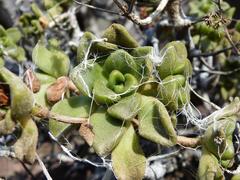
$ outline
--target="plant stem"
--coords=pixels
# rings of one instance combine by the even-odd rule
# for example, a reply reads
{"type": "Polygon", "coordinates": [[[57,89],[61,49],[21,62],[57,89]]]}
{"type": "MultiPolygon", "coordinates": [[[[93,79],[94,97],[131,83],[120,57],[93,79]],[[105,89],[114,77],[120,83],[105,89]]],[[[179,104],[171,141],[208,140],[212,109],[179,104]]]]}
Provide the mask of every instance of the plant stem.
{"type": "Polygon", "coordinates": [[[32,115],[40,118],[49,119],[53,119],[61,122],[73,124],[80,124],[88,121],[88,118],[78,118],[67,116],[62,115],[49,111],[48,108],[37,105],[33,108],[32,115]]]}
{"type": "Polygon", "coordinates": [[[199,137],[193,138],[182,136],[177,136],[177,144],[178,144],[182,146],[194,148],[196,148],[196,147],[201,145],[201,138],[199,137]]]}

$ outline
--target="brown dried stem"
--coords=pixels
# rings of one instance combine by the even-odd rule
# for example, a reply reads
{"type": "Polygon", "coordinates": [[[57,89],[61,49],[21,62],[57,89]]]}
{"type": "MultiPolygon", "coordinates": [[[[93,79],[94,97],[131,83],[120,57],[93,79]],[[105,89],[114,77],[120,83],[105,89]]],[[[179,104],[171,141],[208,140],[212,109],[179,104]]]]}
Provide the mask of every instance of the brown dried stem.
{"type": "Polygon", "coordinates": [[[195,148],[201,145],[201,138],[199,137],[193,138],[182,136],[177,136],[177,144],[182,145],[180,146],[195,148]]]}
{"type": "Polygon", "coordinates": [[[147,25],[153,22],[153,20],[161,14],[165,8],[168,3],[169,0],[163,0],[161,1],[156,9],[151,15],[144,19],[139,19],[141,18],[133,13],[129,13],[129,9],[125,6],[121,4],[118,0],[113,0],[114,2],[121,10],[124,16],[128,18],[130,20],[139,25],[147,25]]]}
{"type": "MultiPolygon", "coordinates": [[[[136,24],[141,25],[146,25],[151,24],[155,20],[160,17],[165,10],[167,10],[166,11],[168,15],[168,19],[167,19],[160,23],[163,26],[182,27],[186,27],[201,21],[203,20],[192,21],[185,17],[184,17],[182,13],[181,0],[161,0],[158,6],[154,12],[144,19],[142,19],[138,16],[133,13],[132,13],[131,9],[128,8],[117,0],[113,0],[114,2],[122,12],[123,16],[127,17],[130,20],[136,24]]],[[[131,5],[130,8],[132,8],[131,5]]]]}
{"type": "Polygon", "coordinates": [[[80,124],[88,121],[88,118],[78,118],[67,116],[62,115],[49,111],[48,108],[37,105],[37,106],[34,107],[33,113],[32,115],[40,118],[49,119],[53,119],[57,121],[71,124],[80,124]]]}

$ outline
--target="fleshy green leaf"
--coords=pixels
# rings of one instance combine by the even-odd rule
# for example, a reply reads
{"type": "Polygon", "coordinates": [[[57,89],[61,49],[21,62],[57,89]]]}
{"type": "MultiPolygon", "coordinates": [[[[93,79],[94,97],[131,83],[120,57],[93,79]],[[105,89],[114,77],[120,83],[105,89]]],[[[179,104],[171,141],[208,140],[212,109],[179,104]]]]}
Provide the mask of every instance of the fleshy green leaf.
{"type": "Polygon", "coordinates": [[[142,71],[145,74],[141,74],[147,77],[144,78],[150,78],[148,77],[152,74],[153,68],[152,57],[153,51],[153,47],[149,46],[146,46],[142,47],[138,47],[133,49],[130,53],[133,56],[136,63],[142,71]]]}
{"type": "Polygon", "coordinates": [[[143,137],[149,140],[162,145],[167,146],[172,146],[176,144],[176,138],[177,138],[175,130],[170,117],[165,107],[160,101],[155,98],[152,97],[142,96],[142,106],[138,114],[139,124],[139,134],[143,137]]]}
{"type": "Polygon", "coordinates": [[[108,108],[108,110],[107,110],[109,114],[110,115],[115,118],[125,121],[126,120],[130,120],[136,116],[140,109],[141,105],[141,95],[139,94],[133,94],[133,95],[126,97],[120,100],[120,101],[108,108]]]}
{"type": "Polygon", "coordinates": [[[95,39],[97,38],[90,32],[85,32],[81,38],[79,44],[77,51],[77,62],[79,62],[79,63],[83,61],[87,53],[88,56],[89,55],[91,46],[93,42],[94,38],[95,39]]]}
{"type": "Polygon", "coordinates": [[[161,79],[163,79],[170,75],[175,75],[180,74],[186,76],[184,77],[188,77],[191,75],[192,71],[191,63],[190,62],[187,58],[187,51],[185,45],[179,41],[174,41],[169,43],[161,50],[160,55],[163,58],[161,63],[157,68],[161,79]]]}
{"type": "Polygon", "coordinates": [[[235,121],[231,119],[226,119],[228,120],[222,120],[214,122],[214,124],[208,127],[203,137],[203,144],[206,149],[207,150],[212,153],[218,158],[219,158],[220,155],[222,160],[226,160],[231,159],[234,157],[234,149],[232,139],[232,135],[235,128],[236,121],[235,123],[235,121]],[[220,140],[219,145],[216,141],[216,139],[221,139],[221,142],[220,140]]]}
{"type": "Polygon", "coordinates": [[[104,42],[103,41],[99,42],[94,42],[92,47],[91,50],[94,53],[101,55],[106,55],[118,49],[118,46],[114,44],[108,42],[104,42]]]}
{"type": "Polygon", "coordinates": [[[13,47],[6,48],[5,50],[9,56],[18,61],[19,62],[25,61],[26,60],[25,53],[24,49],[21,47],[15,46],[11,46],[13,47]]]}
{"type": "Polygon", "coordinates": [[[47,9],[49,9],[55,5],[55,0],[43,0],[44,7],[47,9]]]}
{"type": "Polygon", "coordinates": [[[88,58],[87,56],[91,55],[92,53],[100,55],[104,54],[108,54],[113,51],[118,49],[117,45],[107,42],[100,41],[96,38],[95,34],[94,36],[91,32],[85,32],[81,38],[79,44],[77,51],[77,62],[81,62],[85,59],[83,58],[88,58]]]}
{"type": "Polygon", "coordinates": [[[8,110],[5,115],[4,119],[2,120],[0,120],[0,135],[4,134],[3,135],[12,133],[15,127],[16,123],[12,120],[11,115],[11,110],[8,110]]]}
{"type": "Polygon", "coordinates": [[[14,145],[14,150],[17,158],[21,160],[24,160],[30,163],[33,163],[35,159],[36,153],[37,144],[38,140],[38,129],[34,121],[30,118],[31,119],[26,119],[23,121],[21,121],[21,123],[22,133],[20,137],[14,145]]]}
{"type": "Polygon", "coordinates": [[[232,180],[239,180],[240,178],[240,174],[238,174],[234,175],[231,179],[232,180]]]}
{"type": "Polygon", "coordinates": [[[0,37],[8,36],[7,35],[7,33],[5,29],[1,24],[0,27],[0,37]]]}
{"type": "Polygon", "coordinates": [[[14,28],[10,28],[6,30],[7,36],[11,39],[13,43],[17,43],[21,38],[22,37],[21,33],[17,28],[13,27],[14,28]]]}
{"type": "Polygon", "coordinates": [[[221,156],[221,159],[224,160],[230,160],[234,158],[235,153],[234,146],[232,140],[232,135],[231,137],[226,139],[226,147],[223,152],[221,156]]]}
{"type": "Polygon", "coordinates": [[[129,34],[125,27],[119,24],[112,24],[111,26],[106,29],[103,35],[104,38],[107,38],[107,41],[111,43],[116,44],[121,46],[130,48],[134,48],[139,46],[137,41],[133,38],[133,36],[129,34]]]}
{"type": "Polygon", "coordinates": [[[102,73],[103,71],[102,67],[97,63],[93,63],[95,64],[92,66],[86,66],[85,68],[85,64],[80,64],[73,69],[70,74],[70,77],[72,81],[73,81],[75,85],[79,90],[82,93],[87,96],[91,96],[94,83],[96,80],[97,77],[97,81],[104,81],[104,77],[102,73]]]}
{"type": "Polygon", "coordinates": [[[108,83],[108,87],[114,91],[115,93],[119,94],[127,92],[132,92],[130,91],[134,90],[138,83],[138,80],[131,74],[127,73],[123,75],[120,71],[116,70],[114,70],[109,74],[108,83]]]}
{"type": "Polygon", "coordinates": [[[32,92],[31,92],[21,79],[7,69],[3,67],[1,68],[0,69],[0,79],[1,79],[8,84],[9,84],[10,88],[11,98],[11,110],[12,118],[15,120],[20,120],[30,116],[32,109],[34,101],[32,92]]]}
{"type": "MultiPolygon", "coordinates": [[[[60,101],[53,106],[51,112],[71,117],[76,117],[81,118],[79,117],[85,118],[89,117],[91,109],[91,99],[87,97],[83,96],[76,96],[60,101]]],[[[57,120],[50,119],[49,122],[49,129],[52,134],[57,137],[58,137],[63,133],[69,129],[69,128],[73,125],[65,123],[56,121],[57,120]]]]}
{"type": "Polygon", "coordinates": [[[138,87],[138,92],[143,95],[157,97],[158,95],[158,88],[159,84],[158,86],[159,83],[152,78],[150,78],[149,81],[144,82],[146,83],[141,84],[139,88],[138,87]]]}
{"type": "Polygon", "coordinates": [[[107,87],[107,84],[100,81],[96,81],[94,84],[94,87],[93,92],[94,98],[97,103],[108,104],[112,104],[113,102],[117,102],[121,97],[113,91],[107,87]]]}
{"type": "Polygon", "coordinates": [[[90,118],[90,122],[93,127],[94,139],[93,143],[93,147],[96,153],[101,156],[106,156],[111,153],[111,152],[116,145],[117,145],[126,129],[124,122],[115,119],[108,115],[107,110],[106,108],[101,107],[99,108],[98,108],[96,112],[92,114],[90,118]]]}
{"type": "Polygon", "coordinates": [[[143,179],[145,173],[146,163],[146,159],[142,150],[139,144],[139,138],[134,130],[133,126],[131,124],[117,146],[113,151],[112,154],[112,164],[114,173],[118,180],[139,180],[143,179]]]}
{"type": "Polygon", "coordinates": [[[187,88],[186,83],[187,83],[185,77],[181,75],[177,75],[173,76],[170,75],[161,82],[163,83],[159,85],[159,98],[162,103],[167,106],[168,109],[175,111],[180,108],[181,108],[187,103],[190,101],[190,97],[189,88],[187,88]]]}
{"type": "Polygon", "coordinates": [[[41,84],[50,84],[56,81],[56,78],[53,77],[41,72],[37,72],[35,73],[37,78],[40,80],[41,84]]]}
{"type": "Polygon", "coordinates": [[[67,75],[70,67],[70,61],[67,55],[66,55],[61,51],[54,50],[50,51],[48,50],[42,42],[40,42],[34,47],[32,57],[34,62],[39,69],[44,72],[56,78],[58,77],[67,75]]]}
{"type": "Polygon", "coordinates": [[[201,157],[200,160],[198,170],[198,178],[201,180],[219,180],[224,178],[223,173],[218,163],[218,161],[216,157],[210,153],[209,153],[205,151],[201,157]]]}
{"type": "Polygon", "coordinates": [[[63,8],[59,5],[61,4],[56,4],[56,5],[52,7],[49,9],[47,10],[49,11],[47,11],[50,16],[54,18],[60,15],[63,11],[63,8]]]}
{"type": "Polygon", "coordinates": [[[137,73],[140,72],[139,68],[133,58],[130,54],[123,50],[116,50],[116,51],[110,54],[106,60],[103,67],[104,71],[106,74],[110,74],[113,70],[117,70],[124,74],[128,73],[134,75],[135,77],[139,77],[141,75],[137,73]]]}
{"type": "Polygon", "coordinates": [[[33,12],[36,17],[37,15],[37,18],[39,18],[44,15],[43,14],[42,12],[36,3],[31,3],[31,9],[33,12]]]}
{"type": "Polygon", "coordinates": [[[16,28],[15,27],[11,28],[10,28],[6,30],[1,26],[0,29],[0,43],[2,46],[2,50],[9,56],[13,59],[19,61],[19,62],[24,61],[26,60],[25,53],[24,49],[22,47],[18,46],[17,47],[17,42],[21,39],[21,35],[20,31],[16,28]]]}
{"type": "Polygon", "coordinates": [[[231,168],[232,167],[234,163],[233,159],[228,159],[230,160],[221,160],[220,163],[222,167],[227,168],[231,168]]]}
{"type": "Polygon", "coordinates": [[[185,43],[183,43],[180,41],[173,41],[169,43],[165,46],[166,49],[170,48],[174,48],[177,53],[178,58],[183,59],[187,58],[187,50],[184,44],[185,43]]]}

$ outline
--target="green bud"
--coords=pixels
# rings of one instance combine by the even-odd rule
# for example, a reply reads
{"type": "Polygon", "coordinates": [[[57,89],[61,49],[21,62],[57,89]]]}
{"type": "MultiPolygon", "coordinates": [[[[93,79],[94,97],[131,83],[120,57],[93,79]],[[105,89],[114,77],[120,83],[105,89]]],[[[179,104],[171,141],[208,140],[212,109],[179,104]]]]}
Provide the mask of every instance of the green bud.
{"type": "Polygon", "coordinates": [[[124,92],[124,86],[125,78],[123,74],[119,71],[117,70],[113,70],[110,74],[109,76],[108,83],[109,88],[113,90],[117,93],[121,93],[124,92]]]}

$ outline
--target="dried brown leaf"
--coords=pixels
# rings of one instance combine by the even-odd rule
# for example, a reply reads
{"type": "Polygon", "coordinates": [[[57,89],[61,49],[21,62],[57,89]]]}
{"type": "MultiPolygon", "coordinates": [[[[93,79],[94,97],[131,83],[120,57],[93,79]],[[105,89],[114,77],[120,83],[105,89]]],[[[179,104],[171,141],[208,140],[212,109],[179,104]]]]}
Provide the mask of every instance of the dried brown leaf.
{"type": "Polygon", "coordinates": [[[43,29],[46,29],[47,28],[49,24],[48,20],[45,16],[41,16],[39,19],[39,21],[43,29]]]}
{"type": "Polygon", "coordinates": [[[6,106],[10,104],[10,92],[9,87],[5,84],[0,84],[0,107],[2,106],[6,106]]]}
{"type": "Polygon", "coordinates": [[[48,102],[53,103],[55,103],[62,99],[62,98],[67,90],[68,88],[68,84],[69,80],[68,77],[62,76],[63,77],[59,77],[56,82],[55,82],[49,86],[46,92],[46,95],[48,102]]]}
{"type": "Polygon", "coordinates": [[[80,136],[81,136],[83,137],[86,142],[87,142],[89,146],[92,146],[94,138],[94,134],[92,130],[94,128],[87,122],[82,124],[81,125],[79,130],[80,136]]]}
{"type": "Polygon", "coordinates": [[[75,85],[71,80],[69,80],[68,85],[68,89],[73,92],[79,95],[80,94],[79,91],[75,85]]]}
{"type": "Polygon", "coordinates": [[[29,88],[30,89],[31,89],[33,93],[37,93],[40,90],[41,84],[40,80],[38,79],[36,75],[32,70],[33,69],[29,69],[25,72],[24,81],[27,85],[29,88]]]}

